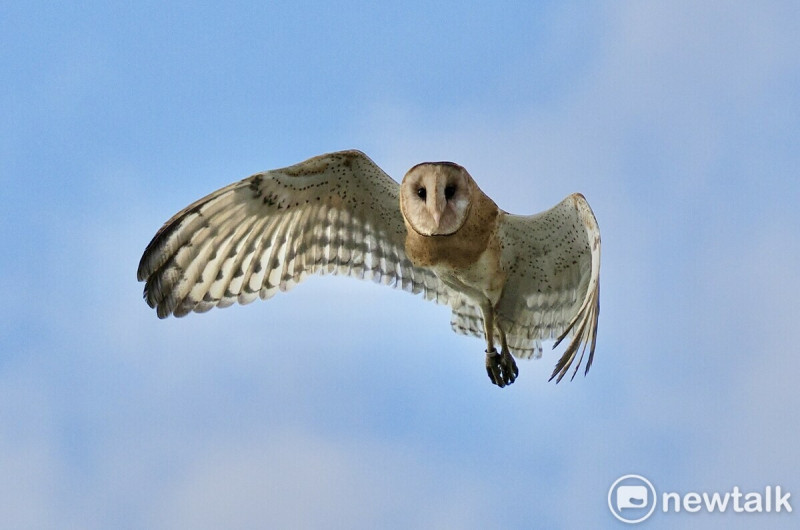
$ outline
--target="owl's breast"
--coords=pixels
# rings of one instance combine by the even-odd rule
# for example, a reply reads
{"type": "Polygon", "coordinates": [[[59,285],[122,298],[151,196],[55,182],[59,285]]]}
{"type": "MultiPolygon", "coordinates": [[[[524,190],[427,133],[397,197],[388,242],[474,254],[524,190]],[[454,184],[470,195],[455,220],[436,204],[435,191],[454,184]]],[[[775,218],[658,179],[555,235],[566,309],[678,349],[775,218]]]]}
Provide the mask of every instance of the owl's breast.
{"type": "Polygon", "coordinates": [[[490,299],[494,305],[498,300],[505,284],[505,273],[501,264],[500,244],[497,235],[497,214],[487,218],[482,218],[480,223],[468,222],[455,234],[443,236],[424,236],[408,227],[405,243],[406,254],[415,266],[429,268],[448,286],[473,298],[484,297],[490,299]]]}
{"type": "Polygon", "coordinates": [[[501,265],[500,254],[493,245],[486,249],[472,264],[466,267],[450,267],[446,265],[436,265],[431,268],[445,284],[461,293],[465,294],[479,303],[484,299],[488,299],[493,306],[497,304],[501,296],[506,280],[506,275],[501,265]]]}

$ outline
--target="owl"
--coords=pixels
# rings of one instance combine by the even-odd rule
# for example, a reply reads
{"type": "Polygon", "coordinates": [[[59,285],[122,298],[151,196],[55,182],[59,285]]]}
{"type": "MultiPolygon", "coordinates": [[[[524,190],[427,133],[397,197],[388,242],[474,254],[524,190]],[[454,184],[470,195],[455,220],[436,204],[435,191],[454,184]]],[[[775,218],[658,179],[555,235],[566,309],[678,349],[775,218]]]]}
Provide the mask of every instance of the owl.
{"type": "Polygon", "coordinates": [[[464,167],[451,162],[427,162],[411,167],[399,185],[362,152],[352,150],[321,155],[289,167],[258,173],[225,187],[189,205],[166,222],[146,248],[138,267],[138,281],[145,281],[144,298],[160,318],[250,302],[287,291],[310,274],[335,274],[367,279],[414,293],[452,308],[451,328],[458,333],[482,337],[486,342],[485,365],[490,381],[501,388],[514,382],[519,372],[514,358],[540,358],[543,340],[555,339],[554,349],[567,336],[571,337],[550,378],[560,381],[574,363],[573,379],[589,347],[586,374],[594,357],[599,306],[600,232],[594,214],[582,194],[572,194],[551,209],[528,217],[503,212],[479,187],[464,167]]]}

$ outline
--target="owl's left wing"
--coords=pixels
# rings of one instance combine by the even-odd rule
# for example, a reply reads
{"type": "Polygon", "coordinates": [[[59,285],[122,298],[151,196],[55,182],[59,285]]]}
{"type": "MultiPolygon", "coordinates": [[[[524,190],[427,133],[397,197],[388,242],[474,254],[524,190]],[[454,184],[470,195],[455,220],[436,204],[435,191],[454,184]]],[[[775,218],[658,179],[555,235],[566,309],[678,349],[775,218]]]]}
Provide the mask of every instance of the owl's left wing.
{"type": "Polygon", "coordinates": [[[266,299],[280,291],[286,291],[312,273],[331,273],[371,279],[415,293],[423,292],[427,299],[447,304],[450,293],[433,272],[413,266],[404,251],[405,227],[399,205],[399,185],[364,154],[357,151],[344,151],[319,156],[286,168],[259,173],[214,192],[190,205],[167,221],[148,245],[139,264],[137,279],[145,281],[144,298],[160,317],[206,311],[215,306],[226,307],[236,302],[246,304],[258,298],[266,299]]]}
{"type": "Polygon", "coordinates": [[[573,337],[556,366],[550,379],[561,380],[570,368],[580,348],[580,356],[572,374],[574,379],[587,347],[589,352],[585,373],[592,364],[595,347],[599,308],[600,233],[595,216],[583,195],[577,193],[569,196],[550,210],[531,216],[504,215],[499,226],[502,262],[507,274],[506,284],[498,306],[498,317],[508,336],[509,346],[518,354],[528,356],[537,350],[542,339],[555,339],[554,348],[569,334],[573,337]]]}

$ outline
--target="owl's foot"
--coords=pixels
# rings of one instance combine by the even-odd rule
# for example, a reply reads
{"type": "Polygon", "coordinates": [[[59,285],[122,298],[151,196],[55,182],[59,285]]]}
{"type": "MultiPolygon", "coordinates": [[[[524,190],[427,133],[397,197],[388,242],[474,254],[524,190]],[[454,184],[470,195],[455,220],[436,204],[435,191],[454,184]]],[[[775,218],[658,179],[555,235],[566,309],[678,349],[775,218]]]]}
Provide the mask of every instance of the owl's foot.
{"type": "Polygon", "coordinates": [[[502,387],[512,384],[515,380],[519,373],[518,368],[511,354],[506,349],[499,353],[494,349],[486,352],[486,367],[487,373],[493,384],[502,387]]]}

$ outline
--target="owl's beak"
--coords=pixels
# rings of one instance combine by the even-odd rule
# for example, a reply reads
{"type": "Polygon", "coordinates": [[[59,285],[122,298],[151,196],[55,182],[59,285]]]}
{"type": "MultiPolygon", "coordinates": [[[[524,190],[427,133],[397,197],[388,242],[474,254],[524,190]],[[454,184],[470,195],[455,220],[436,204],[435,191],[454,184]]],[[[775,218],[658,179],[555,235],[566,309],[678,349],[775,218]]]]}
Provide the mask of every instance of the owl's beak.
{"type": "Polygon", "coordinates": [[[432,216],[436,227],[438,228],[440,223],[441,213],[437,210],[435,210],[431,212],[432,216]]]}
{"type": "Polygon", "coordinates": [[[430,208],[430,213],[432,217],[437,228],[439,227],[441,218],[444,212],[447,203],[444,197],[437,197],[434,203],[433,208],[430,208]]]}

